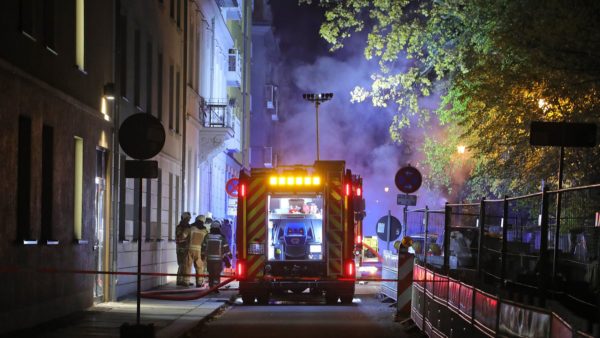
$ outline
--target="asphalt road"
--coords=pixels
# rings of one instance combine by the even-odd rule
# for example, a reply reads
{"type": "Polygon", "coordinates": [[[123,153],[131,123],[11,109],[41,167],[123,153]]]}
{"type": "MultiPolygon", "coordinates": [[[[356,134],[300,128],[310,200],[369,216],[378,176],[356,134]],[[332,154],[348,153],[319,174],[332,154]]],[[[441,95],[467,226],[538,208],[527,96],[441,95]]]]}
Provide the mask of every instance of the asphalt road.
{"type": "Polygon", "coordinates": [[[378,295],[379,286],[371,283],[366,285],[357,285],[357,293],[351,305],[325,305],[324,299],[312,297],[306,294],[301,297],[271,299],[270,304],[266,306],[244,306],[239,298],[234,304],[212,319],[188,334],[187,337],[243,338],[258,337],[271,338],[292,338],[296,337],[309,338],[325,337],[329,338],[342,337],[346,338],[359,337],[376,337],[380,338],[391,337],[399,338],[408,337],[419,337],[418,332],[414,331],[405,332],[403,325],[395,320],[395,308],[388,302],[382,302],[378,295]]]}

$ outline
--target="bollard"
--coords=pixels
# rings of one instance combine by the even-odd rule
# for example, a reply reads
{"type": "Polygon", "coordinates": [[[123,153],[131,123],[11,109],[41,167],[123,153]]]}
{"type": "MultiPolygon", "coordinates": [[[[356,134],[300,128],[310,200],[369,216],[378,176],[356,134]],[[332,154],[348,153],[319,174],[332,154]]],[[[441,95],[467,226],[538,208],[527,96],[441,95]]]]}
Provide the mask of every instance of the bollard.
{"type": "Polygon", "coordinates": [[[397,310],[396,315],[399,317],[409,317],[411,312],[412,285],[413,279],[413,273],[414,255],[406,252],[399,252],[398,257],[397,296],[397,310]]]}

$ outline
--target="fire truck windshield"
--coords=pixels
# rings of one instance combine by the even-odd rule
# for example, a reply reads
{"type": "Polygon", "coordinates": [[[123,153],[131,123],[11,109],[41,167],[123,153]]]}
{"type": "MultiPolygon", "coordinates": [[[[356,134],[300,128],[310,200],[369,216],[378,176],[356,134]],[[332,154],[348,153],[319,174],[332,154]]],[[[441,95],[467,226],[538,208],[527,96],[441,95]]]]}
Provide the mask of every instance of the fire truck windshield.
{"type": "Polygon", "coordinates": [[[323,258],[322,251],[322,209],[323,203],[322,196],[317,194],[305,196],[288,196],[278,195],[269,197],[268,202],[269,217],[268,224],[268,259],[272,261],[297,260],[320,260],[323,258]]]}

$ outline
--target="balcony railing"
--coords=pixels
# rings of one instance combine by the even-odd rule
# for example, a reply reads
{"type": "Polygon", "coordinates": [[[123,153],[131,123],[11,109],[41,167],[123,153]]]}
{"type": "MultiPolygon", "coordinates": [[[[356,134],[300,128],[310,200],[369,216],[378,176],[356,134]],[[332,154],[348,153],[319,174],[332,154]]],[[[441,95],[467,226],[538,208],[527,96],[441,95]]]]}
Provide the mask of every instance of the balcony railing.
{"type": "Polygon", "coordinates": [[[216,100],[212,100],[201,102],[199,110],[199,118],[204,128],[233,128],[233,120],[232,118],[234,107],[228,104],[227,100],[223,99],[218,99],[216,100]]]}

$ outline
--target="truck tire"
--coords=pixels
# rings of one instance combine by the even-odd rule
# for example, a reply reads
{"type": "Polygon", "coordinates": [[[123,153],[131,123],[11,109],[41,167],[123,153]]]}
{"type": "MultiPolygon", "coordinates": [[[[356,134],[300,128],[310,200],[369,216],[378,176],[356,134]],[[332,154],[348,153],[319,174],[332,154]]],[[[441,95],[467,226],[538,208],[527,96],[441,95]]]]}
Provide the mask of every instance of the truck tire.
{"type": "Polygon", "coordinates": [[[338,299],[338,295],[330,291],[327,291],[325,295],[326,304],[331,305],[337,304],[338,299]]]}
{"type": "Polygon", "coordinates": [[[260,295],[257,298],[257,300],[258,304],[263,305],[268,305],[269,301],[269,294],[267,293],[260,295]]]}
{"type": "Polygon", "coordinates": [[[343,295],[339,297],[342,304],[349,305],[347,304],[352,304],[353,298],[353,296],[351,295],[343,295]]]}
{"type": "Polygon", "coordinates": [[[253,305],[254,303],[255,298],[254,296],[242,294],[242,300],[244,305],[253,305]]]}

